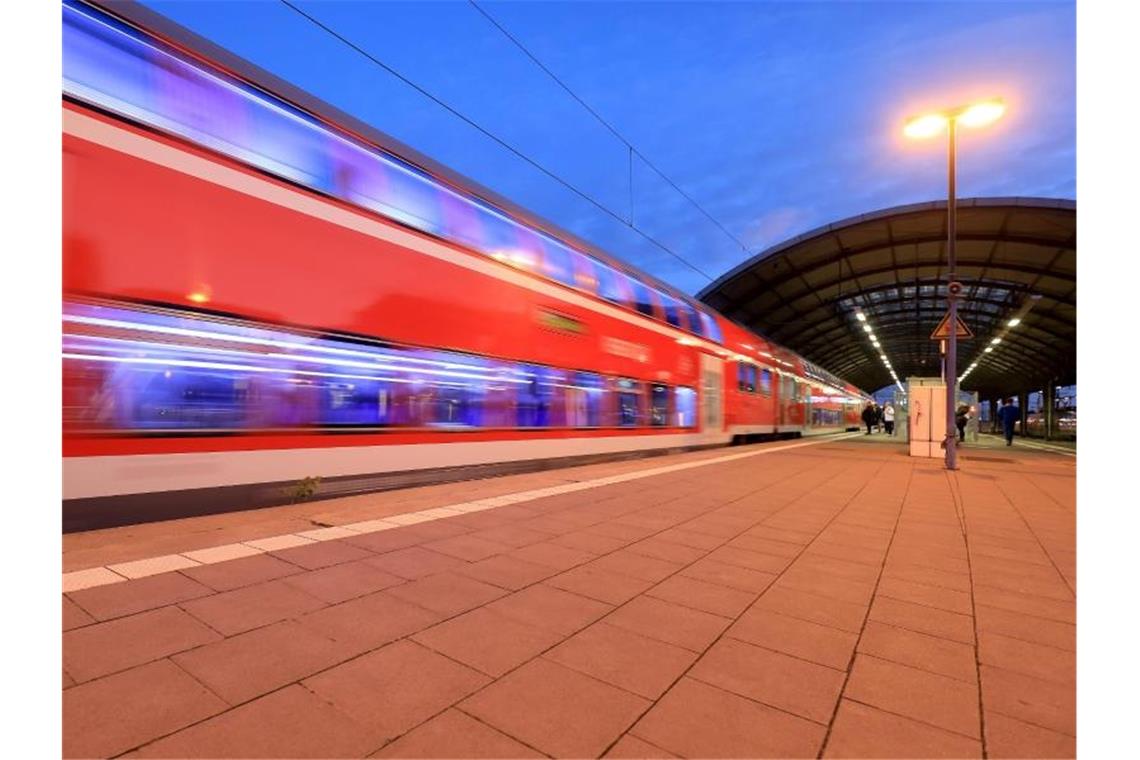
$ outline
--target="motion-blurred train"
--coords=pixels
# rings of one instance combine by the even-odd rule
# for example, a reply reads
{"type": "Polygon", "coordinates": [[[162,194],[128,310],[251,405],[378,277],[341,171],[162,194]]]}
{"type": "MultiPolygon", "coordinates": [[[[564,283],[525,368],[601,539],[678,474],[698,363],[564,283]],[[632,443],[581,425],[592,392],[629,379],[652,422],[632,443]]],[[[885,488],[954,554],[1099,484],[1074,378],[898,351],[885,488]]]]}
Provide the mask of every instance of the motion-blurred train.
{"type": "Polygon", "coordinates": [[[392,141],[175,26],[140,22],[141,5],[104,7],[68,0],[63,5],[63,185],[64,189],[63,416],[65,527],[111,524],[212,502],[236,507],[270,502],[292,483],[319,476],[323,494],[366,490],[393,473],[437,473],[456,468],[724,444],[760,434],[798,434],[856,428],[865,394],[792,353],[734,324],[688,297],[550,226],[409,151],[394,152],[392,141]]]}

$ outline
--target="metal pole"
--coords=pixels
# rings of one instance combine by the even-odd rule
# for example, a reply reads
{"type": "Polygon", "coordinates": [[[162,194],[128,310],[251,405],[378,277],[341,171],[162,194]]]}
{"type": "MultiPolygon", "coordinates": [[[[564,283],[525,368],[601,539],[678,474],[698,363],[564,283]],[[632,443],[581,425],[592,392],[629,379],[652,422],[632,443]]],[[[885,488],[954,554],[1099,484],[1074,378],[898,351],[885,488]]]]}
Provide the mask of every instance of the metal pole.
{"type": "MultiPolygon", "coordinates": [[[[946,448],[945,465],[947,470],[957,470],[956,436],[957,374],[957,297],[947,288],[949,319],[949,333],[947,343],[946,368],[947,402],[946,448]]],[[[949,137],[948,158],[948,203],[947,280],[948,284],[956,281],[956,253],[955,249],[956,227],[956,119],[950,118],[948,128],[949,137]]]]}

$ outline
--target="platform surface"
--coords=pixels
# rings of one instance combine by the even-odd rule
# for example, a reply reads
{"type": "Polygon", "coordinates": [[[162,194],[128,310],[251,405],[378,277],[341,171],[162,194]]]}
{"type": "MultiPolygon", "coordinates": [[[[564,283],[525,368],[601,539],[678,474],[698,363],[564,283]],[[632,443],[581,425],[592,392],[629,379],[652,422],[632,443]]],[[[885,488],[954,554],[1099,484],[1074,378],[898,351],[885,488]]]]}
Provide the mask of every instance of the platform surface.
{"type": "Polygon", "coordinates": [[[961,449],[961,470],[949,475],[936,460],[911,459],[902,444],[859,435],[711,450],[64,536],[63,728],[65,757],[1073,757],[1075,753],[1075,457],[1056,451],[982,444],[961,449]]]}

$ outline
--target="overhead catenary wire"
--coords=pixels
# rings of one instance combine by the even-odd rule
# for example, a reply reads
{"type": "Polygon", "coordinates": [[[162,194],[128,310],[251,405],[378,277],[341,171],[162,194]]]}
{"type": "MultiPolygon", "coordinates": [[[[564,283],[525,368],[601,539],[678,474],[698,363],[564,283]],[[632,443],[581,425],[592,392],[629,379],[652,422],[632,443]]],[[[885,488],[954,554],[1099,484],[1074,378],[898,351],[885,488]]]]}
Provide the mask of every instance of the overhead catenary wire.
{"type": "Polygon", "coordinates": [[[699,275],[712,282],[715,278],[642,229],[620,215],[584,191],[574,185],[444,101],[320,20],[288,0],[280,0],[280,2],[311,23],[370,61],[511,153],[620,223],[632,230],[653,245],[673,257],[699,275]]]}
{"type": "MultiPolygon", "coordinates": [[[[750,253],[748,247],[735,235],[640,151],[623,135],[545,65],[520,41],[474,0],[468,0],[470,4],[528,57],[536,65],[564,90],[572,98],[584,108],[613,135],[628,148],[631,157],[630,168],[630,185],[632,198],[632,156],[636,155],[643,162],[707,218],[746,253],[750,253]]],[[[631,199],[630,219],[633,216],[631,199]]]]}

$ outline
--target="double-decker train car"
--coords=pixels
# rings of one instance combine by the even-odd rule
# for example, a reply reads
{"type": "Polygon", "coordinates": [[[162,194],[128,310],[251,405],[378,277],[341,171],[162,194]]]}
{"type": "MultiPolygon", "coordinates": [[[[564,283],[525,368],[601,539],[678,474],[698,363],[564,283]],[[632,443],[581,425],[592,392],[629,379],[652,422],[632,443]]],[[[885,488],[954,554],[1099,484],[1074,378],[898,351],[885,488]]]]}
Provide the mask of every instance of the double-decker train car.
{"type": "Polygon", "coordinates": [[[217,50],[208,60],[200,51],[209,45],[183,30],[140,25],[99,6],[68,0],[63,5],[64,292],[62,341],[65,527],[78,528],[222,507],[235,508],[279,501],[283,485],[320,476],[325,494],[369,489],[393,474],[724,444],[760,435],[835,431],[857,426],[864,393],[686,296],[441,169],[403,152],[328,106],[270,92],[274,78],[217,50]]]}

